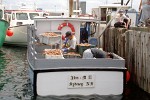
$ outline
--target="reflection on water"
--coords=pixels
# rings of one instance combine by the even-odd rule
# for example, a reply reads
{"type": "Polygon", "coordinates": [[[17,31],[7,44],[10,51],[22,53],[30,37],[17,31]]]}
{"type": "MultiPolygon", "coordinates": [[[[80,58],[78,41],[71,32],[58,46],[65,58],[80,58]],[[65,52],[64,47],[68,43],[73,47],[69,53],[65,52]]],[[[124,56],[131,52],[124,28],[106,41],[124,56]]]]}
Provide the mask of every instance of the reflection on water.
{"type": "Polygon", "coordinates": [[[68,96],[70,95],[64,96],[58,96],[40,97],[39,96],[35,97],[34,98],[33,93],[31,89],[29,77],[28,72],[28,67],[26,59],[26,52],[27,48],[25,47],[6,46],[3,46],[0,50],[0,100],[150,100],[150,95],[144,92],[140,89],[133,85],[132,84],[127,86],[124,96],[111,96],[113,95],[105,96],[94,95],[86,96],[68,96]]]}
{"type": "Polygon", "coordinates": [[[1,47],[0,56],[0,89],[0,100],[19,100],[26,99],[30,100],[32,94],[29,83],[29,79],[27,74],[27,70],[26,53],[26,48],[18,48],[13,46],[13,47],[6,46],[2,48],[1,47]]]}
{"type": "Polygon", "coordinates": [[[36,100],[121,100],[122,98],[122,96],[111,96],[113,95],[105,96],[94,95],[84,96],[73,96],[67,95],[69,96],[56,96],[42,97],[36,97],[36,100]]]}

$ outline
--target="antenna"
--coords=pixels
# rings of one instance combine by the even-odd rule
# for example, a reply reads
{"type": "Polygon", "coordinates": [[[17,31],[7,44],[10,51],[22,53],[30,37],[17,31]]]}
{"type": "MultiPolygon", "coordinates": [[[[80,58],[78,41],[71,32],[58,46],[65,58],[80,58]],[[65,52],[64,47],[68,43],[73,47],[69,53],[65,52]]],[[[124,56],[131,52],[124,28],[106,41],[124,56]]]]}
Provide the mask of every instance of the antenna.
{"type": "MultiPolygon", "coordinates": [[[[126,4],[127,6],[130,0],[128,0],[126,4]]],[[[131,1],[132,1],[133,0],[131,0],[131,1]]]]}
{"type": "Polygon", "coordinates": [[[106,0],[106,4],[109,2],[106,0]]]}
{"type": "Polygon", "coordinates": [[[36,3],[34,1],[34,10],[36,10],[36,3]]]}

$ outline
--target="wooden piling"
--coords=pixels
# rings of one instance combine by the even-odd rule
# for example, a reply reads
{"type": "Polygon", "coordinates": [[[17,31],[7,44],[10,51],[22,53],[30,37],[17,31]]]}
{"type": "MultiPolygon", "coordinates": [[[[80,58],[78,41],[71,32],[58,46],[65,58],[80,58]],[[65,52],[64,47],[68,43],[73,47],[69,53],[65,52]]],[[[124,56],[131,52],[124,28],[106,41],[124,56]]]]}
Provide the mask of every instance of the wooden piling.
{"type": "Polygon", "coordinates": [[[125,59],[126,63],[126,65],[125,65],[128,69],[130,73],[131,77],[131,81],[132,81],[141,88],[145,91],[149,93],[150,93],[150,28],[132,28],[129,30],[128,30],[121,28],[114,28],[110,27],[112,28],[107,29],[104,34],[104,38],[105,38],[103,42],[104,42],[104,50],[109,52],[113,52],[119,55],[125,59]]]}

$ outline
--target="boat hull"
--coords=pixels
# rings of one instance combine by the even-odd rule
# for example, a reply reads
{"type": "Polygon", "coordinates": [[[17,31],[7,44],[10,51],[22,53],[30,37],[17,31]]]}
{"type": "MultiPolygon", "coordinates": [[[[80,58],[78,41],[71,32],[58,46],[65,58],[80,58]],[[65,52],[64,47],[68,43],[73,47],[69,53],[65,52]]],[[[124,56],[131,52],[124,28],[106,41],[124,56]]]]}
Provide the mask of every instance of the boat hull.
{"type": "Polygon", "coordinates": [[[3,44],[6,36],[6,31],[9,25],[10,24],[6,21],[1,19],[0,22],[0,48],[3,44]]]}
{"type": "Polygon", "coordinates": [[[58,96],[71,95],[84,95],[86,96],[95,94],[98,95],[122,95],[124,91],[125,83],[125,69],[117,69],[111,68],[113,69],[97,68],[80,68],[60,69],[62,68],[56,69],[48,69],[32,70],[33,66],[29,64],[30,66],[29,72],[30,74],[30,79],[32,84],[33,92],[34,90],[34,95],[43,96],[47,96],[54,95],[58,96]]]}
{"type": "Polygon", "coordinates": [[[9,29],[13,31],[13,35],[11,36],[6,36],[5,43],[8,44],[21,45],[25,45],[26,47],[27,43],[27,25],[19,25],[21,26],[17,26],[9,27],[9,29]]]}

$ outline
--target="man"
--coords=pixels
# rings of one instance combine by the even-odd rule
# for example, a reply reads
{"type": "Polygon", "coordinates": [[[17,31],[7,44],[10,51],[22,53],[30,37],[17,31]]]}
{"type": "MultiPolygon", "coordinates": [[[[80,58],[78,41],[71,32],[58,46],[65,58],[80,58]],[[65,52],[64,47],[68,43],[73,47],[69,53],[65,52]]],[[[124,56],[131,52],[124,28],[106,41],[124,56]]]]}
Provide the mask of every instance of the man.
{"type": "Polygon", "coordinates": [[[113,58],[113,54],[109,53],[107,53],[104,51],[97,48],[90,48],[92,49],[88,49],[83,52],[83,58],[89,59],[90,58],[113,58]]]}
{"type": "Polygon", "coordinates": [[[141,0],[140,2],[139,11],[140,9],[140,14],[138,27],[142,26],[143,28],[146,24],[146,21],[149,17],[150,19],[150,11],[149,13],[150,9],[150,0],[141,0]]]}
{"type": "Polygon", "coordinates": [[[129,18],[124,14],[124,10],[120,10],[116,16],[116,21],[114,22],[117,22],[113,25],[116,27],[120,27],[129,29],[130,19],[131,18],[129,18]]]}
{"type": "Polygon", "coordinates": [[[65,39],[66,37],[66,39],[63,45],[62,50],[65,52],[72,50],[75,50],[77,42],[77,41],[76,37],[72,34],[73,33],[69,31],[67,32],[66,33],[65,39]]]}

